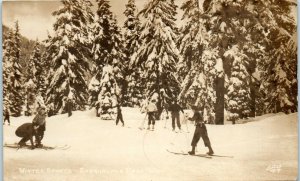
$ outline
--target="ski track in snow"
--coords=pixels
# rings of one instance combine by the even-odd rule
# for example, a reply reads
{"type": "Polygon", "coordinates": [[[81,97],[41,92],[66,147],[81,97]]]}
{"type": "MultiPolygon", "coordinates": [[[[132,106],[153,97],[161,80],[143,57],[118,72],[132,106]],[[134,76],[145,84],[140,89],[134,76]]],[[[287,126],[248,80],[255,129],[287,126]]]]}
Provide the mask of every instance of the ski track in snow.
{"type": "MultiPolygon", "coordinates": [[[[192,123],[188,123],[189,134],[185,132],[177,133],[171,131],[171,119],[167,123],[167,128],[164,128],[165,120],[157,121],[154,131],[142,130],[138,129],[146,115],[139,113],[139,109],[129,108],[123,108],[125,127],[115,125],[115,121],[101,120],[95,116],[95,111],[91,110],[83,112],[77,111],[70,118],[65,114],[47,118],[47,124],[43,144],[50,146],[58,146],[67,145],[71,147],[66,150],[33,150],[21,149],[17,151],[13,149],[4,148],[4,180],[8,181],[13,180],[19,181],[26,180],[34,181],[47,180],[55,181],[68,180],[72,181],[87,180],[161,180],[165,181],[178,180],[257,180],[295,180],[297,175],[297,114],[271,114],[256,118],[251,122],[233,125],[227,124],[223,126],[217,125],[207,125],[208,133],[214,150],[217,155],[233,156],[233,158],[223,157],[213,157],[209,159],[201,158],[185,155],[178,155],[170,154],[166,150],[187,153],[191,148],[190,144],[194,133],[194,127],[192,123]]],[[[14,133],[17,127],[26,122],[31,122],[34,117],[11,118],[11,126],[3,125],[3,143],[14,143],[20,140],[14,133]]],[[[197,149],[197,154],[204,154],[208,151],[200,139],[197,149]]],[[[182,129],[186,132],[186,125],[182,124],[182,129]]],[[[147,120],[144,125],[146,129],[147,120]]],[[[180,119],[183,120],[183,114],[180,119]]]]}

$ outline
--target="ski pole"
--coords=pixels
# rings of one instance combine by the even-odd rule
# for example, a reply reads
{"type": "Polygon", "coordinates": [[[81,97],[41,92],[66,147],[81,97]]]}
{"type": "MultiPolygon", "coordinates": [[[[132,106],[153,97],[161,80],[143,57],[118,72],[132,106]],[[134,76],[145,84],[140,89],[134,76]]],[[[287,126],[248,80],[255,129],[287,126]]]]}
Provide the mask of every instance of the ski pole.
{"type": "MultiPolygon", "coordinates": [[[[164,128],[166,128],[167,120],[168,114],[165,118],[165,123],[164,128]]],[[[166,112],[166,114],[167,114],[167,113],[166,112]]]]}
{"type": "Polygon", "coordinates": [[[140,129],[144,129],[144,124],[148,114],[147,112],[144,118],[140,127],[140,129]]]}
{"type": "Polygon", "coordinates": [[[188,118],[187,114],[184,114],[184,120],[186,127],[187,133],[189,133],[188,124],[187,126],[188,122],[188,118]]]}

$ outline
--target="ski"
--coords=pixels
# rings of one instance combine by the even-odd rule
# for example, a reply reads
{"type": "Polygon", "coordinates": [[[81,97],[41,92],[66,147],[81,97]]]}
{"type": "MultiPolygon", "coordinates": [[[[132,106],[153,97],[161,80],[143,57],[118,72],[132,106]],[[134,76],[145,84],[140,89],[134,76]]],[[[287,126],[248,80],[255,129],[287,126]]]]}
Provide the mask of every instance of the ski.
{"type": "Polygon", "coordinates": [[[231,158],[235,158],[233,156],[221,155],[217,155],[213,154],[208,156],[216,157],[220,157],[231,158]]]}
{"type": "Polygon", "coordinates": [[[167,152],[177,155],[178,155],[193,156],[206,158],[210,159],[213,157],[206,154],[199,154],[191,155],[187,153],[183,152],[174,152],[167,149],[167,152]]]}
{"type": "MultiPolygon", "coordinates": [[[[34,149],[52,150],[58,149],[61,150],[66,150],[70,148],[70,146],[69,145],[55,146],[48,146],[44,145],[41,147],[35,147],[34,149]]],[[[3,147],[15,149],[19,150],[20,149],[32,149],[31,146],[32,145],[25,145],[21,147],[19,146],[21,145],[15,144],[4,144],[3,147]]]]}

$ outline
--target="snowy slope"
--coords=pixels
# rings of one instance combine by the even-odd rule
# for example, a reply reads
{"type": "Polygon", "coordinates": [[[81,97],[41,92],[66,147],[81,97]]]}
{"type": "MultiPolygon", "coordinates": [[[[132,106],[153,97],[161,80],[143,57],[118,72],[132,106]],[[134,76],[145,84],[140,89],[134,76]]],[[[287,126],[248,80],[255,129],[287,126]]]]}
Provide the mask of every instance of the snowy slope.
{"type": "MultiPolygon", "coordinates": [[[[167,152],[166,149],[179,152],[190,150],[190,143],[193,135],[194,127],[192,123],[188,124],[189,133],[175,133],[171,131],[171,123],[168,119],[167,129],[163,128],[165,121],[158,121],[154,131],[139,130],[138,128],[145,116],[139,113],[138,109],[124,108],[123,111],[126,128],[115,125],[114,121],[103,121],[95,117],[94,111],[76,112],[69,119],[66,114],[47,118],[47,126],[43,143],[49,146],[69,144],[71,148],[67,150],[28,150],[22,149],[17,151],[13,149],[4,148],[4,181],[16,180],[20,181],[25,180],[35,181],[46,180],[57,181],[66,180],[70,181],[89,180],[134,180],[138,181],[145,180],[180,180],[259,180],[295,180],[297,173],[297,114],[286,115],[282,114],[272,115],[257,118],[252,122],[243,124],[219,126],[215,125],[207,125],[208,133],[215,153],[221,155],[234,156],[233,158],[221,157],[214,157],[210,159],[199,157],[175,155],[167,152]]],[[[32,117],[12,118],[12,125],[3,127],[4,134],[3,143],[17,143],[20,139],[14,135],[15,128],[25,122],[31,122],[32,117]]],[[[197,149],[198,153],[207,153],[206,149],[201,139],[197,149]]],[[[186,129],[185,123],[182,127],[186,129]]]]}

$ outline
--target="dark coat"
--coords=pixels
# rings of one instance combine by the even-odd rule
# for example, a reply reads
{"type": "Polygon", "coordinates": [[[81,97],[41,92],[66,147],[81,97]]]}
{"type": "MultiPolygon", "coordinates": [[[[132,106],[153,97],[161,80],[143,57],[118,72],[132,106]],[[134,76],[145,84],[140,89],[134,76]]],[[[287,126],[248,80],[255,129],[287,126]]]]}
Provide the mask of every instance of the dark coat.
{"type": "Polygon", "coordinates": [[[184,112],[181,106],[176,103],[175,104],[171,104],[169,108],[169,112],[170,111],[173,113],[177,113],[181,112],[179,111],[184,112]]]}
{"type": "Polygon", "coordinates": [[[195,112],[192,118],[188,118],[190,119],[188,120],[195,121],[195,125],[198,126],[199,126],[205,130],[206,130],[206,127],[204,123],[203,117],[201,113],[197,111],[198,112],[195,112]]]}
{"type": "Polygon", "coordinates": [[[31,123],[25,123],[23,124],[17,128],[17,130],[15,132],[16,136],[23,138],[27,138],[30,139],[31,144],[33,147],[33,136],[35,136],[36,132],[34,131],[33,124],[31,123]]]}

